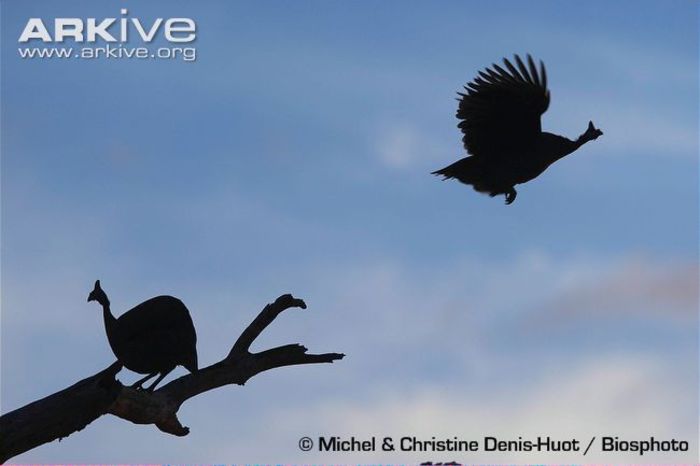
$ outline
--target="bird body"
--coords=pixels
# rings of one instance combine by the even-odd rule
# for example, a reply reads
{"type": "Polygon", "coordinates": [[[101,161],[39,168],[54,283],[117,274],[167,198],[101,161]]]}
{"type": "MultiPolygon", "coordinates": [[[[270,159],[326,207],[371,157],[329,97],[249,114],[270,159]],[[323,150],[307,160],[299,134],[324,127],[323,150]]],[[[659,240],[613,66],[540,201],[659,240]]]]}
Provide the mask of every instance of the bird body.
{"type": "Polygon", "coordinates": [[[446,178],[454,178],[492,196],[506,194],[506,204],[512,203],[517,195],[514,186],[534,179],[546,170],[551,164],[578,149],[581,145],[603,134],[590,122],[587,130],[575,141],[553,134],[541,131],[540,117],[548,108],[550,99],[545,68],[541,61],[539,71],[530,56],[527,67],[516,54],[515,59],[518,68],[505,58],[504,64],[508,70],[494,64],[492,69],[487,69],[465,87],[466,93],[460,93],[457,117],[461,120],[458,126],[462,131],[464,146],[471,155],[432,173],[446,178]]]}
{"type": "Polygon", "coordinates": [[[539,136],[533,148],[526,148],[516,153],[499,154],[492,157],[469,156],[433,173],[442,175],[447,178],[455,178],[466,184],[472,184],[477,191],[486,192],[493,195],[506,193],[510,187],[527,182],[535,178],[545,171],[551,164],[576,150],[580,146],[575,142],[554,134],[543,132],[539,136]]]}
{"type": "Polygon", "coordinates": [[[196,333],[189,311],[180,300],[171,296],[158,296],[143,302],[116,318],[111,313],[109,300],[101,288],[98,280],[87,301],[97,300],[102,306],[105,328],[110,346],[117,359],[127,368],[135,372],[148,375],[135,384],[138,387],[147,380],[159,374],[161,376],[147,389],[152,391],[160,381],[178,365],[182,365],[191,372],[197,371],[198,367],[196,347],[196,333]]]}

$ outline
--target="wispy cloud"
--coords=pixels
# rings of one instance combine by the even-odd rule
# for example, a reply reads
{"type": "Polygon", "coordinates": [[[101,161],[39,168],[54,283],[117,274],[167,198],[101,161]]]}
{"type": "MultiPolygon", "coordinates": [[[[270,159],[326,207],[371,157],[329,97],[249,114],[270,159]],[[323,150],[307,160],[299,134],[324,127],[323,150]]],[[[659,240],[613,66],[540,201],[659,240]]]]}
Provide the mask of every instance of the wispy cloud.
{"type": "MultiPolygon", "coordinates": [[[[422,439],[445,438],[477,439],[481,442],[484,436],[494,436],[504,440],[528,439],[547,435],[560,440],[578,438],[585,447],[592,436],[619,435],[624,439],[669,438],[684,439],[694,446],[697,435],[697,400],[690,380],[668,369],[663,361],[634,354],[617,354],[601,359],[582,360],[558,371],[527,381],[510,380],[495,384],[489,391],[475,392],[465,386],[461,389],[428,382],[411,388],[397,384],[360,401],[338,398],[309,404],[301,408],[292,408],[273,414],[264,423],[270,427],[277,444],[266,444],[264,461],[271,461],[279,457],[289,457],[291,445],[302,435],[356,437],[415,436],[422,439]],[[288,420],[283,427],[271,420],[281,417],[288,420]]],[[[552,453],[494,452],[479,451],[474,453],[427,453],[423,452],[371,453],[293,453],[290,461],[302,463],[345,463],[350,458],[361,462],[415,463],[428,460],[491,463],[523,462],[552,463],[584,460],[584,456],[552,453]]],[[[600,443],[596,443],[585,460],[604,462],[693,461],[697,454],[695,450],[673,456],[668,453],[652,453],[641,457],[633,453],[600,453],[600,443]]],[[[261,443],[250,445],[238,444],[222,451],[225,455],[260,460],[261,443]]]]}
{"type": "Polygon", "coordinates": [[[402,169],[415,162],[416,158],[420,156],[420,149],[418,146],[418,140],[415,129],[405,125],[399,125],[391,128],[381,135],[377,145],[377,151],[382,162],[389,167],[393,168],[402,169]]]}
{"type": "Polygon", "coordinates": [[[640,257],[634,257],[617,264],[607,270],[600,270],[595,276],[572,283],[565,287],[549,304],[544,306],[543,312],[551,316],[553,314],[585,315],[589,316],[599,314],[608,315],[622,313],[632,317],[651,313],[669,319],[697,320],[697,308],[699,296],[699,280],[698,265],[693,263],[672,263],[656,262],[640,257]]]}

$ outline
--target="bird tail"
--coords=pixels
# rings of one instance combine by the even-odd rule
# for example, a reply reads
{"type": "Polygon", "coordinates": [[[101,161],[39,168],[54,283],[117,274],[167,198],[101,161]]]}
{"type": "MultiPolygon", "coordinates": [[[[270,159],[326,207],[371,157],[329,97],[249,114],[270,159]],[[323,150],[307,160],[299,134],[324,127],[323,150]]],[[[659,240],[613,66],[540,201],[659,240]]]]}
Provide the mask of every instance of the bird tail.
{"type": "Polygon", "coordinates": [[[448,179],[455,178],[464,183],[469,184],[473,184],[476,180],[478,173],[477,167],[475,161],[475,156],[464,158],[442,169],[431,172],[431,174],[443,176],[443,179],[448,179]]]}

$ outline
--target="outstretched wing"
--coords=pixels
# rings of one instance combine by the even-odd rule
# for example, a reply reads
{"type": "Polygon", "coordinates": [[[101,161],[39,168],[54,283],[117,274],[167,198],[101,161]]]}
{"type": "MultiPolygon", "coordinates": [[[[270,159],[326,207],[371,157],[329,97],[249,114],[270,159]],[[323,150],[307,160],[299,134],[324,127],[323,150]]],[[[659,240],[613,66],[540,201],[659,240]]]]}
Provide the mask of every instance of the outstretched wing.
{"type": "Polygon", "coordinates": [[[518,55],[514,55],[517,68],[507,59],[502,59],[507,70],[495,64],[485,70],[479,72],[479,76],[465,86],[466,93],[460,93],[457,118],[462,120],[458,125],[464,135],[462,139],[465,147],[470,154],[494,157],[513,156],[527,151],[534,145],[541,128],[540,116],[548,109],[550,95],[547,89],[547,80],[544,64],[540,61],[539,72],[531,56],[527,56],[528,66],[525,65],[518,55]]]}

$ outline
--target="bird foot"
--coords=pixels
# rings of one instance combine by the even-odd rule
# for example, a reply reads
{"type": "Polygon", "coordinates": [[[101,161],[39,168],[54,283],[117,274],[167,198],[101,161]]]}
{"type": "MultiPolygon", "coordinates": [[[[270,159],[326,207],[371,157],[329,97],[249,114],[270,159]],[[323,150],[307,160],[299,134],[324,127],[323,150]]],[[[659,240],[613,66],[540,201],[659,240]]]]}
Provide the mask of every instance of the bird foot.
{"type": "Polygon", "coordinates": [[[516,189],[512,188],[507,192],[505,194],[505,204],[508,205],[512,204],[512,203],[516,198],[517,194],[516,189]]]}
{"type": "Polygon", "coordinates": [[[148,387],[143,387],[142,383],[136,383],[132,385],[130,387],[139,392],[149,393],[153,392],[155,388],[154,384],[148,387]]]}

